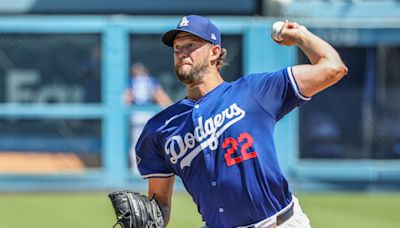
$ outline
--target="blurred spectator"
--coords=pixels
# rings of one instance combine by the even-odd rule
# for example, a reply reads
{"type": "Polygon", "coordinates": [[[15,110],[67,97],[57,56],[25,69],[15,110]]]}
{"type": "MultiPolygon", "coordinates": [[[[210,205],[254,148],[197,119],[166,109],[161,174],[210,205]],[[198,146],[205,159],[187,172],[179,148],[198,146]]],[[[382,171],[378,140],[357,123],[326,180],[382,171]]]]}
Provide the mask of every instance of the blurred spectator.
{"type": "Polygon", "coordinates": [[[131,77],[129,83],[129,87],[125,93],[124,97],[126,104],[144,105],[153,104],[157,104],[163,107],[169,106],[172,102],[170,98],[162,88],[157,80],[150,76],[148,70],[143,63],[138,62],[132,65],[131,70],[131,77]]]}
{"type": "MultiPolygon", "coordinates": [[[[131,71],[129,83],[129,87],[127,89],[124,94],[124,100],[126,104],[131,105],[158,105],[162,107],[166,107],[172,103],[171,99],[163,89],[160,85],[158,81],[150,75],[148,70],[143,63],[138,62],[131,65],[131,71]]],[[[135,146],[138,139],[146,123],[154,114],[153,112],[144,112],[140,111],[132,114],[130,118],[131,124],[131,141],[130,158],[132,170],[135,174],[138,174],[136,163],[136,159],[135,146]]]]}

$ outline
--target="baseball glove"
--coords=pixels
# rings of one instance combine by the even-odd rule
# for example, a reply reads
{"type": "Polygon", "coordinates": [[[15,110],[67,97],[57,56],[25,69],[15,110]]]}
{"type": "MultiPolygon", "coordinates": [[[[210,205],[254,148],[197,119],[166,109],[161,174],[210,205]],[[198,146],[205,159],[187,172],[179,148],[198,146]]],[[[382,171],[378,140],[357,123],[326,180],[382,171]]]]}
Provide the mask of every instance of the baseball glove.
{"type": "Polygon", "coordinates": [[[160,206],[158,204],[154,198],[150,200],[147,196],[141,195],[138,193],[127,190],[123,191],[119,191],[113,192],[108,194],[114,208],[117,219],[117,221],[113,228],[119,225],[123,228],[164,228],[164,222],[160,206]]]}

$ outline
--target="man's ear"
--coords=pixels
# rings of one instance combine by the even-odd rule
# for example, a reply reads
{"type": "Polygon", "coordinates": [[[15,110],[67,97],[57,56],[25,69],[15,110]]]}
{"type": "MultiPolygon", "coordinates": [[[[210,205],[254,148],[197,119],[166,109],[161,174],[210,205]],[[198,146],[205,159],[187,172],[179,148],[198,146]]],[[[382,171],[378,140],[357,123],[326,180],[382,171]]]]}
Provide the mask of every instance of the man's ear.
{"type": "Polygon", "coordinates": [[[221,53],[221,47],[218,45],[212,45],[211,50],[211,61],[214,61],[218,59],[221,53]]]}

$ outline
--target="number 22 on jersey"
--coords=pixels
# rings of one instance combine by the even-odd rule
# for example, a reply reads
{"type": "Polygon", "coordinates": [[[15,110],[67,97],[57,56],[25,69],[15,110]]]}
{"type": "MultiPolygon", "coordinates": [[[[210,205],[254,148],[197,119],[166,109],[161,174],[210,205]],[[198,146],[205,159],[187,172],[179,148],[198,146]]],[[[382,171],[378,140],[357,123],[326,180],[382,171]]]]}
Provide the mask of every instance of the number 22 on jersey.
{"type": "Polygon", "coordinates": [[[251,147],[254,141],[252,136],[247,132],[242,132],[237,139],[236,139],[232,137],[225,138],[222,144],[222,149],[226,149],[226,153],[224,155],[225,161],[227,165],[227,166],[231,166],[235,164],[240,163],[246,160],[257,157],[257,152],[255,151],[248,151],[251,147]],[[237,152],[239,148],[240,155],[236,156],[234,156],[237,152]]]}

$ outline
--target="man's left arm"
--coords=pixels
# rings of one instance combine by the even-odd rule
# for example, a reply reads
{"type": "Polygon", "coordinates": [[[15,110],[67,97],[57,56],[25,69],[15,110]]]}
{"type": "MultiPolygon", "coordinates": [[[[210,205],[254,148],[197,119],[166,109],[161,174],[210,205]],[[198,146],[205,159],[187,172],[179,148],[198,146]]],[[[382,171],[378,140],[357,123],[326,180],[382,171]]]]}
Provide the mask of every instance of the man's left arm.
{"type": "Polygon", "coordinates": [[[290,22],[286,21],[281,31],[281,36],[283,40],[279,44],[288,46],[297,45],[305,54],[308,58],[311,64],[298,65],[291,68],[298,87],[302,95],[309,97],[314,95],[339,81],[341,79],[346,75],[348,70],[335,49],[328,43],[312,33],[305,27],[294,22],[290,22]]]}
{"type": "Polygon", "coordinates": [[[173,176],[169,177],[163,178],[149,178],[148,181],[148,194],[149,198],[155,198],[159,205],[163,214],[165,227],[167,227],[167,226],[169,222],[171,210],[171,201],[173,190],[173,188],[175,177],[173,176]]]}

